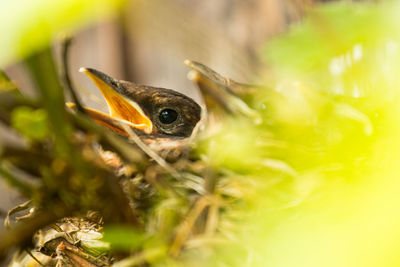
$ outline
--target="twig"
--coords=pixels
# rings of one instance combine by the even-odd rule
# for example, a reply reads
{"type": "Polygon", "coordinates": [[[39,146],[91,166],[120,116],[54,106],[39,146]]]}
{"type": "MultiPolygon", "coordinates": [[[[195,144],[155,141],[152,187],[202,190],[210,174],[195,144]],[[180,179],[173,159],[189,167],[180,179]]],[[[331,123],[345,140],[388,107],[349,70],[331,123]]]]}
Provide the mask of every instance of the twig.
{"type": "Polygon", "coordinates": [[[71,245],[68,241],[61,237],[58,238],[54,239],[49,242],[45,244],[46,247],[49,252],[57,254],[57,256],[61,256],[61,258],[67,258],[71,265],[85,267],[109,266],[111,265],[108,262],[94,256],[86,252],[72,243],[71,245]]]}
{"type": "Polygon", "coordinates": [[[211,204],[209,208],[208,208],[206,224],[205,229],[205,235],[212,236],[214,233],[217,227],[219,219],[219,209],[220,207],[218,203],[214,203],[216,204],[211,204]]]}
{"type": "Polygon", "coordinates": [[[178,180],[182,180],[183,178],[181,174],[179,173],[172,167],[161,157],[154,151],[151,149],[144,143],[142,141],[136,133],[128,126],[121,122],[120,121],[120,126],[127,132],[130,140],[137,144],[138,147],[142,150],[166,171],[170,174],[176,179],[178,180]]]}
{"type": "Polygon", "coordinates": [[[40,262],[39,259],[36,258],[29,249],[25,249],[26,253],[30,256],[41,266],[46,266],[40,262]]]}
{"type": "Polygon", "coordinates": [[[65,108],[65,102],[62,87],[60,83],[50,47],[30,56],[26,61],[28,67],[36,83],[38,91],[40,92],[43,105],[47,112],[49,122],[55,141],[56,152],[63,157],[68,159],[76,166],[80,165],[79,164],[80,155],[74,151],[69,139],[71,132],[70,122],[69,122],[65,108]]]}
{"type": "Polygon", "coordinates": [[[69,68],[69,53],[70,49],[69,49],[72,42],[72,40],[70,37],[66,37],[62,43],[62,51],[61,78],[60,78],[64,85],[64,86],[69,92],[75,104],[78,111],[82,113],[86,113],[84,108],[83,107],[75,90],[70,77],[69,68]]]}
{"type": "Polygon", "coordinates": [[[10,217],[14,214],[18,212],[23,211],[27,209],[31,206],[31,200],[29,200],[15,207],[8,211],[7,215],[4,221],[4,226],[8,229],[9,229],[11,224],[10,221],[10,217]]]}
{"type": "Polygon", "coordinates": [[[206,173],[204,174],[205,178],[204,189],[207,193],[212,194],[213,194],[217,183],[217,176],[215,172],[209,164],[208,167],[206,169],[206,173]]]}
{"type": "Polygon", "coordinates": [[[206,207],[207,207],[212,203],[210,195],[206,195],[199,198],[194,205],[194,206],[190,211],[187,217],[179,226],[174,240],[170,248],[170,254],[174,257],[178,256],[184,243],[188,237],[191,230],[198,217],[199,217],[206,207]]]}

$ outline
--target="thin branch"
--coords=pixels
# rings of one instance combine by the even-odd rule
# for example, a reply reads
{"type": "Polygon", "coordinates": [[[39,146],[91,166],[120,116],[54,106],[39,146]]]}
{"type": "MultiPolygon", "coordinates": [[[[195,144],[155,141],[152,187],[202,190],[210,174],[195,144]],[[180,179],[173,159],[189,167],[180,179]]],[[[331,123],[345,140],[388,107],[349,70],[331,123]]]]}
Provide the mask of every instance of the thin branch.
{"type": "Polygon", "coordinates": [[[178,256],[194,225],[196,221],[202,213],[212,202],[210,195],[206,195],[199,198],[196,202],[186,218],[179,226],[174,240],[169,250],[170,254],[174,257],[178,256]]]}
{"type": "Polygon", "coordinates": [[[25,249],[26,253],[30,256],[41,266],[46,266],[40,262],[39,259],[36,258],[29,249],[25,249]]]}
{"type": "Polygon", "coordinates": [[[170,174],[176,179],[181,181],[184,177],[171,166],[161,157],[154,151],[146,145],[132,129],[126,125],[124,123],[120,122],[120,126],[127,132],[130,140],[132,141],[151,158],[158,164],[166,171],[170,174]]]}
{"type": "Polygon", "coordinates": [[[31,207],[31,200],[29,200],[15,207],[8,211],[7,215],[4,221],[4,226],[8,229],[9,229],[11,224],[10,219],[10,217],[14,214],[18,212],[23,211],[31,207]]]}
{"type": "Polygon", "coordinates": [[[208,209],[206,222],[205,231],[204,230],[205,235],[212,236],[215,232],[217,228],[219,219],[219,211],[220,207],[219,203],[212,203],[208,209]]]}
{"type": "Polygon", "coordinates": [[[79,166],[79,156],[70,144],[69,138],[72,130],[70,126],[65,108],[65,102],[63,93],[63,89],[58,78],[58,76],[52,53],[50,47],[32,55],[25,60],[37,86],[38,91],[40,92],[43,105],[47,112],[49,123],[53,134],[55,138],[55,145],[57,153],[63,157],[68,159],[75,164],[79,166]]]}
{"type": "Polygon", "coordinates": [[[72,40],[70,37],[66,37],[62,43],[62,48],[61,46],[62,51],[61,78],[60,78],[64,86],[69,92],[75,104],[78,111],[82,113],[86,113],[85,109],[83,107],[75,90],[70,77],[69,66],[69,53],[72,40]]]}

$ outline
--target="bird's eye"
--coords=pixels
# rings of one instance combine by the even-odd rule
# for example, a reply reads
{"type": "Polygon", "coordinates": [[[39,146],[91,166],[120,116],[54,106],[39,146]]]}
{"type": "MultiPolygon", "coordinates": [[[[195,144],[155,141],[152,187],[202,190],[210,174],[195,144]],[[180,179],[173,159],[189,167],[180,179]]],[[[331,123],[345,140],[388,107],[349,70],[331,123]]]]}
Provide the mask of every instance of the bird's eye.
{"type": "Polygon", "coordinates": [[[159,119],[161,123],[166,124],[170,124],[176,121],[178,117],[178,113],[175,110],[171,109],[163,109],[159,114],[159,119]]]}

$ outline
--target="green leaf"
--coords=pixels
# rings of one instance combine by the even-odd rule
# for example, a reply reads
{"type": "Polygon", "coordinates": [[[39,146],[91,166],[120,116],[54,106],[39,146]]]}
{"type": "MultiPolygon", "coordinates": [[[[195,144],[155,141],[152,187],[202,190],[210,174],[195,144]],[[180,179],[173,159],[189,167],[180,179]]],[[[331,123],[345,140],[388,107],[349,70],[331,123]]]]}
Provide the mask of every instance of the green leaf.
{"type": "Polygon", "coordinates": [[[26,137],[32,140],[43,140],[48,136],[49,132],[47,117],[47,113],[43,109],[39,109],[35,110],[31,108],[22,106],[24,107],[19,107],[13,110],[12,115],[11,123],[12,127],[26,137]]]}
{"type": "Polygon", "coordinates": [[[136,229],[132,227],[119,225],[120,226],[111,226],[105,227],[104,232],[104,236],[102,241],[110,243],[113,249],[124,250],[128,250],[141,247],[146,239],[144,235],[136,229]]]}
{"type": "Polygon", "coordinates": [[[14,61],[24,58],[34,52],[40,50],[49,45],[51,40],[58,37],[62,33],[70,34],[79,29],[101,19],[112,16],[121,6],[126,1],[122,0],[63,0],[59,1],[45,0],[17,0],[15,1],[7,1],[0,10],[0,67],[4,66],[14,61]]]}
{"type": "Polygon", "coordinates": [[[282,75],[286,75],[288,72],[292,74],[303,75],[312,73],[317,77],[322,74],[321,71],[329,68],[332,58],[344,55],[346,62],[346,53],[350,53],[351,58],[358,47],[366,45],[371,46],[384,43],[392,38],[396,38],[400,35],[398,29],[399,25],[397,12],[399,9],[398,3],[389,1],[386,5],[367,4],[363,3],[356,4],[342,3],[333,3],[322,5],[315,9],[312,9],[302,23],[292,26],[291,31],[287,34],[270,42],[267,46],[264,54],[266,59],[275,66],[279,67],[282,75]]]}

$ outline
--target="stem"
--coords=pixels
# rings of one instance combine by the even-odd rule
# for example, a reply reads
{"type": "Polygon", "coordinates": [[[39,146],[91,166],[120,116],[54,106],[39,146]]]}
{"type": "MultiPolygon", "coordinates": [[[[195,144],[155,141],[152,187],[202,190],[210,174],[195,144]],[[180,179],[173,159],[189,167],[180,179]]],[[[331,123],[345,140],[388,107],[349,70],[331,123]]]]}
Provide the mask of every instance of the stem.
{"type": "Polygon", "coordinates": [[[69,57],[68,57],[70,49],[69,49],[72,42],[72,38],[66,38],[62,44],[62,54],[61,75],[61,80],[62,80],[65,87],[69,92],[75,104],[78,111],[82,113],[86,113],[84,108],[83,107],[75,90],[70,77],[69,68],[69,57]]]}

